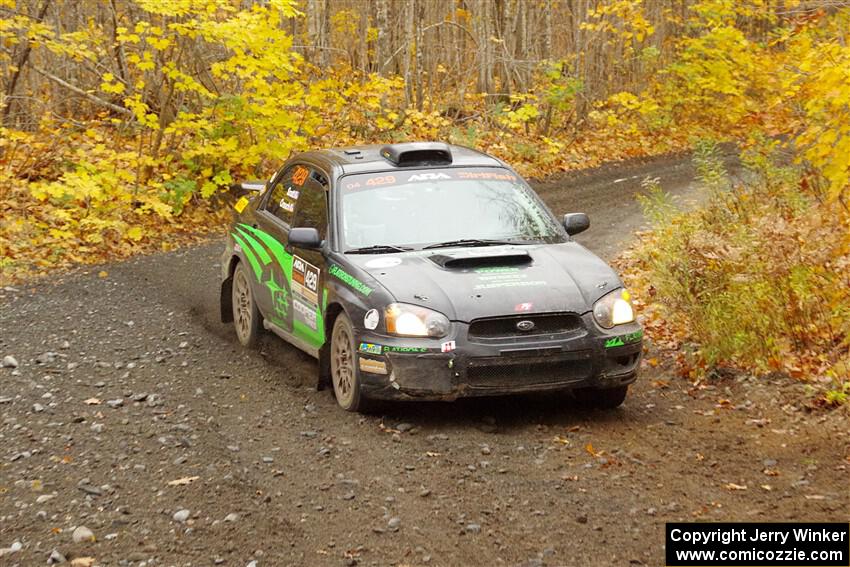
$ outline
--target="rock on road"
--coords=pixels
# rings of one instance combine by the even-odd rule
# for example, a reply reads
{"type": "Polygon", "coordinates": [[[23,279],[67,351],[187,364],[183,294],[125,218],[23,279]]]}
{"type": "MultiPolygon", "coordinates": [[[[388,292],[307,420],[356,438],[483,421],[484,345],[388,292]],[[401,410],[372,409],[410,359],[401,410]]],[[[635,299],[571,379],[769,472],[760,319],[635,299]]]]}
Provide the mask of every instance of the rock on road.
{"type": "MultiPolygon", "coordinates": [[[[315,361],[269,335],[256,352],[240,348],[229,327],[218,322],[217,283],[220,242],[47,278],[0,292],[0,407],[0,564],[28,566],[91,557],[96,565],[662,565],[665,521],[758,521],[821,520],[846,521],[848,514],[847,417],[839,412],[808,414],[789,401],[803,389],[784,380],[725,380],[697,390],[662,368],[645,368],[623,408],[609,413],[582,409],[567,396],[503,398],[386,405],[376,414],[364,416],[341,412],[329,391],[314,391],[315,361]]],[[[604,256],[615,254],[643,222],[633,195],[644,175],[660,176],[663,187],[687,200],[698,195],[687,160],[669,158],[641,164],[609,167],[538,183],[538,189],[556,213],[586,210],[593,226],[580,240],[604,256]]]]}

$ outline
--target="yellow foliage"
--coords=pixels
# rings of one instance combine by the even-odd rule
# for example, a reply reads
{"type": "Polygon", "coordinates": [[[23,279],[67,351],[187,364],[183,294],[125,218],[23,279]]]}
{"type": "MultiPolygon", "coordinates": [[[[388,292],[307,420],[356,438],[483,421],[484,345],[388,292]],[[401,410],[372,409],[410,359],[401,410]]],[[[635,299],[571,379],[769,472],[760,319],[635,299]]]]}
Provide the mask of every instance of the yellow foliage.
{"type": "MultiPolygon", "coordinates": [[[[689,30],[677,40],[674,59],[637,89],[594,100],[575,71],[576,59],[541,63],[528,90],[499,99],[461,88],[462,94],[437,92],[414,109],[407,106],[402,77],[359,73],[343,62],[324,70],[307,65],[294,47],[287,18],[300,17],[295,0],[243,3],[226,0],[131,0],[140,17],[133,22],[120,21],[114,36],[96,25],[61,33],[23,16],[0,17],[0,44],[11,46],[25,37],[52,57],[85,62],[85,68],[102,69],[101,61],[113,59],[116,45],[123,51],[127,67],[95,78],[92,91],[128,113],[97,114],[100,108],[61,127],[47,114],[35,133],[0,128],[0,203],[4,227],[0,242],[16,261],[25,261],[28,251],[10,247],[15,238],[32,239],[40,263],[45,245],[75,261],[103,250],[120,256],[140,246],[159,246],[190,218],[210,218],[209,199],[237,179],[268,174],[292,153],[310,148],[413,139],[442,139],[494,153],[533,177],[613,160],[686,149],[694,136],[731,137],[757,129],[794,138],[807,167],[828,181],[828,197],[847,197],[850,160],[850,50],[840,34],[850,28],[850,8],[839,8],[798,23],[778,22],[763,0],[698,0],[678,22],[689,30]],[[742,21],[779,26],[769,44],[754,43],[741,25],[742,21]],[[204,71],[180,49],[187,45],[208,57],[204,71]],[[20,224],[35,208],[39,220],[20,224]],[[180,101],[168,107],[167,96],[180,101]]],[[[623,48],[623,65],[655,59],[648,40],[655,32],[641,0],[608,0],[592,10],[584,28],[623,48]]],[[[338,12],[333,23],[339,33],[353,33],[354,12],[338,12]]],[[[455,20],[468,24],[473,15],[458,7],[455,20]]],[[[367,29],[370,50],[378,30],[367,29]]],[[[443,75],[446,67],[437,64],[436,75],[443,75]]],[[[8,65],[7,49],[0,57],[8,65]]]]}

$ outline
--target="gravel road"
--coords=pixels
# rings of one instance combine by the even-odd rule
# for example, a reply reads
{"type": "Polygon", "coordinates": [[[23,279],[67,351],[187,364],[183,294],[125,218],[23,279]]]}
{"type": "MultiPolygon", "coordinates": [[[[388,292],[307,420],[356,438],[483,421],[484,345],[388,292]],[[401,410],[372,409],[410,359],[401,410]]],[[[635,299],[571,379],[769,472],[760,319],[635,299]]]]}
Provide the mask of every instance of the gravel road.
{"type": "MultiPolygon", "coordinates": [[[[221,240],[197,247],[54,276],[38,283],[0,290],[0,382],[0,565],[32,566],[77,559],[76,565],[252,565],[662,565],[665,521],[846,521],[850,515],[848,480],[850,446],[846,412],[808,413],[793,401],[804,389],[785,380],[725,380],[696,389],[661,366],[646,367],[622,409],[607,413],[582,409],[567,396],[504,398],[386,405],[367,417],[338,410],[330,392],[311,389],[316,362],[269,335],[257,352],[239,348],[230,328],[218,322],[217,279],[221,240]]],[[[633,196],[644,176],[660,177],[663,187],[686,201],[700,198],[688,160],[669,158],[549,179],[536,185],[556,213],[583,210],[591,214],[592,228],[580,240],[607,258],[621,248],[643,221],[633,196]]]]}

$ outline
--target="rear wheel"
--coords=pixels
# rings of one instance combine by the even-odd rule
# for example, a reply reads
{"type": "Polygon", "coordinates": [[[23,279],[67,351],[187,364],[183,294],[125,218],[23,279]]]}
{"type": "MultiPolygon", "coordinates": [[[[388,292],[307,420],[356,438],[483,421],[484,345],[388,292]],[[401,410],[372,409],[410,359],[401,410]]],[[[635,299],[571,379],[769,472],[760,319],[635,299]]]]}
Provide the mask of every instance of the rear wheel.
{"type": "Polygon", "coordinates": [[[357,362],[353,328],[349,319],[345,313],[340,313],[334,323],[331,341],[331,375],[334,393],[338,404],[347,411],[357,411],[361,409],[364,401],[361,391],[359,377],[356,366],[357,362]]]}
{"type": "Polygon", "coordinates": [[[603,389],[597,388],[584,388],[578,389],[573,392],[576,399],[583,405],[603,409],[614,409],[622,405],[628,393],[629,385],[603,389]]]}
{"type": "Polygon", "coordinates": [[[254,347],[259,339],[260,331],[261,315],[254,299],[250,276],[241,262],[236,267],[233,278],[232,291],[233,322],[239,342],[246,347],[254,347]]]}

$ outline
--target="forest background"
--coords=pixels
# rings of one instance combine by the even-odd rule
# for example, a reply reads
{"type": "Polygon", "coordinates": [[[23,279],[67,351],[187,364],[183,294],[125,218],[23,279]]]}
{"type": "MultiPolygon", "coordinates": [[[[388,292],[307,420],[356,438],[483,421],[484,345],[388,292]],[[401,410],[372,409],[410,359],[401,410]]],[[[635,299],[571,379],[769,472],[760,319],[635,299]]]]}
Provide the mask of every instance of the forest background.
{"type": "Polygon", "coordinates": [[[701,209],[681,212],[649,179],[643,201],[654,226],[620,260],[655,344],[675,359],[679,372],[698,382],[736,368],[762,375],[779,373],[810,383],[816,405],[844,405],[850,391],[850,3],[841,1],[743,0],[0,0],[0,279],[9,283],[81,263],[95,263],[150,250],[165,250],[221,230],[227,216],[227,189],[238,179],[265,177],[291,154],[308,148],[435,138],[474,147],[504,158],[523,174],[535,178],[615,160],[692,150],[709,198],[701,209]],[[749,175],[746,185],[732,183],[718,159],[717,142],[735,141],[749,175]]]}

